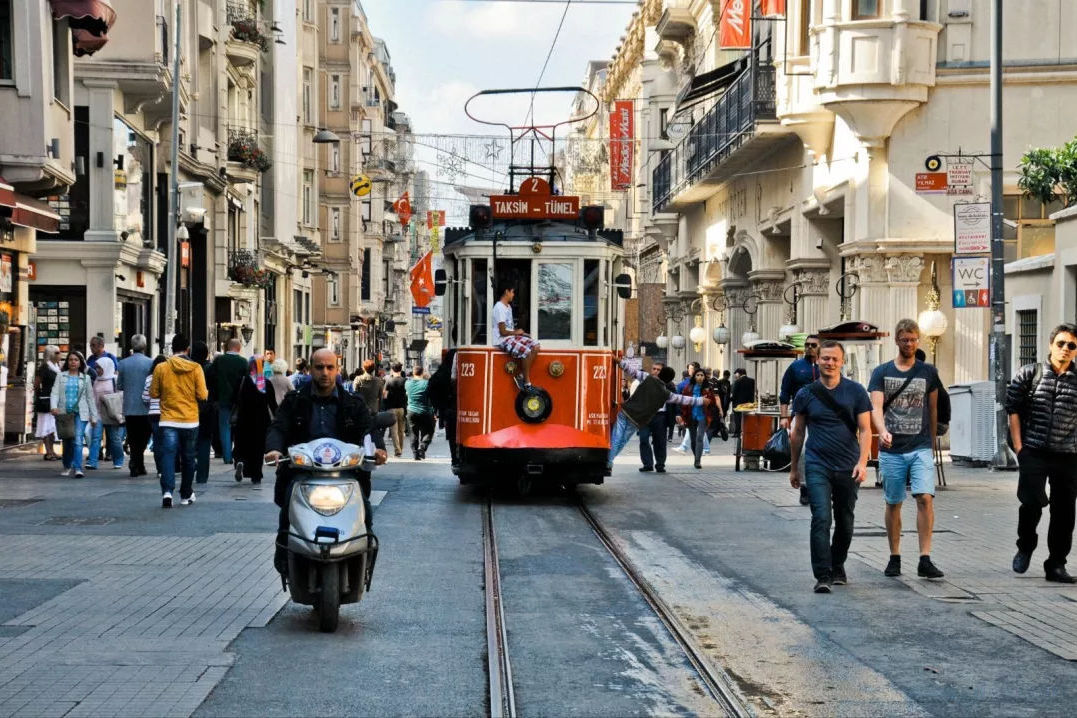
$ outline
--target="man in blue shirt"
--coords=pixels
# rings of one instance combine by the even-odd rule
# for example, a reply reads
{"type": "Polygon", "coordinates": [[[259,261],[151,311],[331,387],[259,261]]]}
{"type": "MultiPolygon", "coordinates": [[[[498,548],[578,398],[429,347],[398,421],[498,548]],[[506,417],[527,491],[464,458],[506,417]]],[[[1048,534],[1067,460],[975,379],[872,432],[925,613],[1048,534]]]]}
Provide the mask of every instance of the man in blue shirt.
{"type": "MultiPolygon", "coordinates": [[[[804,347],[804,355],[790,364],[787,368],[782,378],[779,396],[780,414],[779,424],[781,428],[788,429],[790,424],[789,405],[801,388],[810,384],[819,378],[819,373],[817,362],[819,343],[818,335],[812,334],[806,337],[804,347]]],[[[800,504],[805,505],[810,504],[806,486],[802,485],[800,491],[800,504]]],[[[800,468],[803,473],[804,468],[802,464],[800,468]]]]}
{"type": "Polygon", "coordinates": [[[811,505],[810,551],[816,593],[831,593],[831,585],[846,585],[847,577],[844,566],[853,533],[854,511],[859,484],[865,480],[871,443],[871,402],[863,386],[841,376],[845,350],[839,342],[828,340],[821,343],[819,359],[820,379],[801,389],[793,399],[792,416],[790,485],[795,489],[806,483],[811,505]],[[805,446],[805,430],[808,434],[803,474],[800,467],[800,455],[805,446]],[[834,523],[833,539],[829,534],[834,523]]]}

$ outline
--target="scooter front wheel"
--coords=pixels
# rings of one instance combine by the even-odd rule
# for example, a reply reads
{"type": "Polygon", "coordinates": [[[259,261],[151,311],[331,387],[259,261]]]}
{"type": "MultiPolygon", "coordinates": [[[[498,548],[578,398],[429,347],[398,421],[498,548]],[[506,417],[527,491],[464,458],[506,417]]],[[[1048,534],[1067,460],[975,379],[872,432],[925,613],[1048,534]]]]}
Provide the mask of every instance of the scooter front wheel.
{"type": "Polygon", "coordinates": [[[315,603],[315,608],[318,616],[319,630],[323,632],[334,632],[338,626],[340,602],[340,574],[341,564],[335,563],[328,563],[321,566],[321,582],[319,594],[315,603]]]}

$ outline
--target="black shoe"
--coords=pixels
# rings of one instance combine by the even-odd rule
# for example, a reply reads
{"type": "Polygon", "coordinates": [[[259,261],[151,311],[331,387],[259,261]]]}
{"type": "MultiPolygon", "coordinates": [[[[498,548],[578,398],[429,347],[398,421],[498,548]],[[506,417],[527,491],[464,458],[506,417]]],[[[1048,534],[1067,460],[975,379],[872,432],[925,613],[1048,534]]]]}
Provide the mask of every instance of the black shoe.
{"type": "Polygon", "coordinates": [[[251,478],[251,483],[255,485],[260,485],[263,479],[259,478],[251,478]]]}
{"type": "Polygon", "coordinates": [[[901,575],[901,559],[900,555],[891,555],[888,563],[884,571],[884,575],[888,577],[895,577],[901,575]]]}
{"type": "Polygon", "coordinates": [[[234,467],[234,478],[236,482],[242,482],[243,476],[243,461],[236,461],[234,467]]]}
{"type": "Polygon", "coordinates": [[[1031,554],[1018,550],[1013,559],[1012,565],[1013,571],[1020,574],[1024,574],[1030,566],[1031,554]]]}
{"type": "Polygon", "coordinates": [[[1077,578],[1069,574],[1063,566],[1049,568],[1045,567],[1045,579],[1050,582],[1073,584],[1077,583],[1077,578]]]}
{"type": "Polygon", "coordinates": [[[938,579],[944,577],[944,573],[931,561],[930,557],[925,555],[920,557],[918,565],[917,573],[919,577],[934,579],[938,579]]]}
{"type": "Polygon", "coordinates": [[[612,476],[612,468],[610,467],[606,467],[605,469],[604,467],[603,476],[608,477],[612,476]]]}
{"type": "Polygon", "coordinates": [[[701,463],[697,461],[697,462],[694,463],[694,468],[699,469],[701,469],[702,468],[701,463]]]}
{"type": "Polygon", "coordinates": [[[831,579],[827,578],[817,580],[813,590],[815,594],[827,594],[831,593],[831,579]]]}
{"type": "Polygon", "coordinates": [[[639,473],[640,472],[650,472],[654,470],[653,467],[645,466],[638,468],[639,473]]]}
{"type": "Polygon", "coordinates": [[[844,567],[834,567],[832,570],[832,585],[841,585],[843,586],[848,584],[848,579],[844,567]]]}
{"type": "Polygon", "coordinates": [[[664,466],[657,466],[659,467],[655,467],[655,472],[658,473],[666,473],[666,470],[664,466]]]}

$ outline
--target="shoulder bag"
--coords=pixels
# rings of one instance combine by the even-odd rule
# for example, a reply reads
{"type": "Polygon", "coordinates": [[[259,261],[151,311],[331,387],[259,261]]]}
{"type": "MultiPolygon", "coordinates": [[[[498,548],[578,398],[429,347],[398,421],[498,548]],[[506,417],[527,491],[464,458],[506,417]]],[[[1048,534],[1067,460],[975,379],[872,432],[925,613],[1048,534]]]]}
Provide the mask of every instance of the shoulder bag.
{"type": "Polygon", "coordinates": [[[918,377],[924,363],[917,360],[909,375],[895,393],[885,399],[882,410],[884,415],[894,400],[908,387],[912,380],[918,377]]]}
{"type": "Polygon", "coordinates": [[[830,408],[845,424],[855,439],[858,435],[858,427],[856,422],[850,411],[838,404],[827,389],[820,381],[815,381],[809,387],[809,391],[818,399],[830,408]]]}
{"type": "Polygon", "coordinates": [[[113,379],[113,391],[109,393],[102,395],[100,401],[102,423],[113,425],[120,425],[124,423],[123,402],[124,395],[123,391],[115,391],[115,379],[113,379]]]}
{"type": "MultiPolygon", "coordinates": [[[[83,375],[78,376],[79,388],[75,405],[75,411],[72,413],[65,412],[55,416],[56,430],[57,437],[63,440],[74,440],[76,433],[76,417],[79,411],[79,405],[84,394],[85,388],[85,383],[83,379],[83,375]]],[[[71,376],[68,373],[64,381],[71,381],[71,376]]],[[[66,393],[61,392],[61,401],[66,393]]],[[[60,381],[60,377],[57,377],[56,381],[60,381]]]]}

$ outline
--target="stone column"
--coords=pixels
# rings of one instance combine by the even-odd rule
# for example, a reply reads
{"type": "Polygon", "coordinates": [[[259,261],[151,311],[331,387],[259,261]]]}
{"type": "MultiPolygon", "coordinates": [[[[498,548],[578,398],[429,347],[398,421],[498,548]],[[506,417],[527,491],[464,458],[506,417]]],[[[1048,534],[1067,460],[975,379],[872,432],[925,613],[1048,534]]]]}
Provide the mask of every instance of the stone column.
{"type": "Polygon", "coordinates": [[[779,329],[784,322],[786,306],[783,299],[783,294],[785,287],[785,270],[757,270],[749,273],[752,289],[758,301],[758,306],[756,314],[756,330],[762,339],[777,339],[779,329]]]}
{"type": "Polygon", "coordinates": [[[917,318],[917,291],[924,264],[920,255],[856,255],[853,265],[859,275],[860,287],[852,301],[853,311],[848,318],[875,324],[882,331],[890,332],[900,318],[917,318]]]}
{"type": "MultiPolygon", "coordinates": [[[[81,264],[86,270],[86,333],[87,341],[92,337],[99,334],[103,337],[108,350],[118,354],[118,348],[115,342],[118,327],[116,321],[116,304],[117,300],[115,276],[116,262],[110,258],[102,259],[82,259],[81,264]]],[[[74,347],[84,352],[88,350],[88,347],[74,347]]]]}
{"type": "MultiPolygon", "coordinates": [[[[113,127],[115,122],[114,95],[117,86],[114,81],[80,80],[87,89],[89,97],[89,155],[86,159],[87,178],[90,182],[89,228],[84,235],[85,241],[115,241],[119,237],[115,227],[115,145],[113,137],[113,127]],[[96,159],[99,152],[104,158],[103,166],[98,168],[96,159]]],[[[106,334],[106,341],[111,341],[113,337],[106,334]]],[[[88,303],[87,307],[94,307],[93,303],[88,303]]]]}
{"type": "Polygon", "coordinates": [[[829,292],[831,285],[829,269],[809,269],[803,268],[794,270],[794,279],[799,282],[798,287],[798,295],[797,322],[804,332],[811,333],[832,325],[836,322],[836,317],[829,316],[828,311],[829,292]]]}

